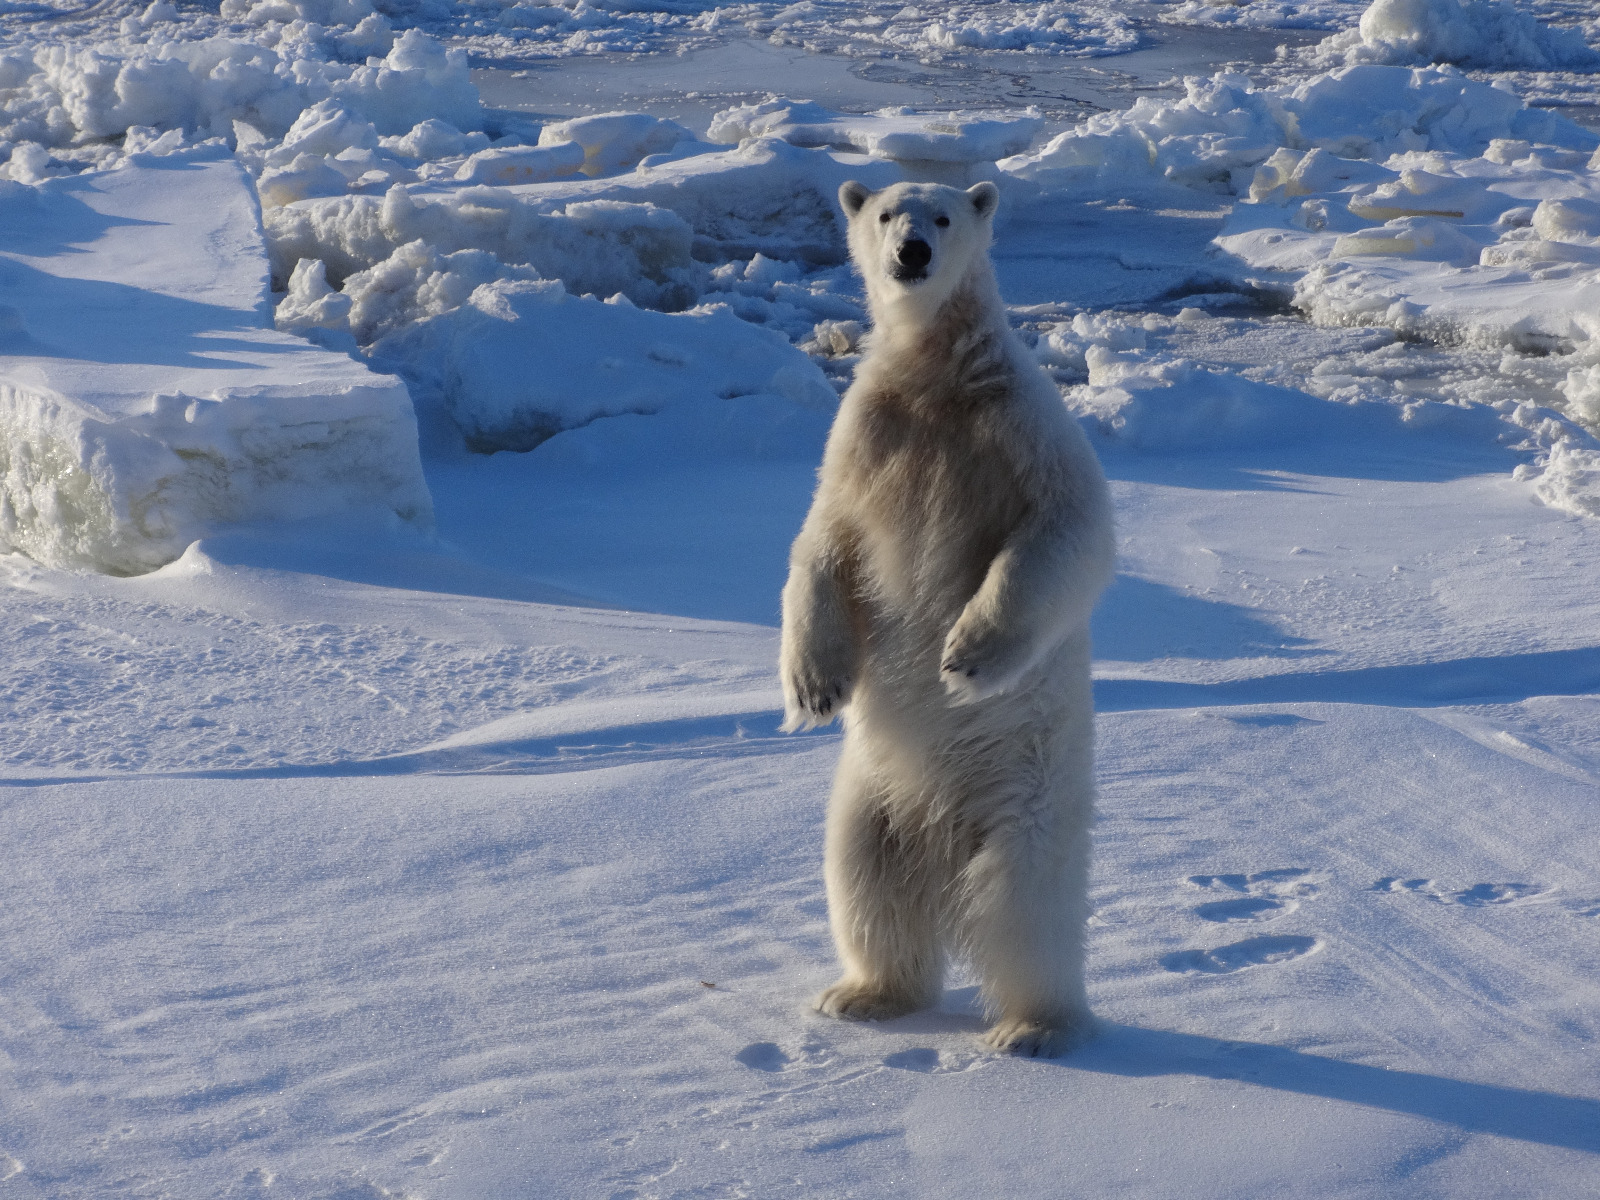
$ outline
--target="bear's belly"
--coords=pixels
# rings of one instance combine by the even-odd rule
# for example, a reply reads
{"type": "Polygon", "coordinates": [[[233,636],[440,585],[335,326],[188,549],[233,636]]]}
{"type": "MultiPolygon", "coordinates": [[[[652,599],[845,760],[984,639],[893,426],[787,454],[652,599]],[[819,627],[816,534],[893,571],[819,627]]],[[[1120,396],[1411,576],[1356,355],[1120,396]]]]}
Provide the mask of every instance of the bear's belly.
{"type": "Polygon", "coordinates": [[[896,661],[892,656],[868,654],[845,716],[847,735],[859,752],[874,762],[879,779],[893,781],[891,800],[917,822],[960,809],[966,819],[980,820],[990,809],[1030,797],[1046,801],[1057,791],[1083,793],[1092,768],[1093,710],[1087,630],[1074,632],[1025,675],[1014,690],[968,705],[953,704],[938,675],[937,663],[896,661]]]}

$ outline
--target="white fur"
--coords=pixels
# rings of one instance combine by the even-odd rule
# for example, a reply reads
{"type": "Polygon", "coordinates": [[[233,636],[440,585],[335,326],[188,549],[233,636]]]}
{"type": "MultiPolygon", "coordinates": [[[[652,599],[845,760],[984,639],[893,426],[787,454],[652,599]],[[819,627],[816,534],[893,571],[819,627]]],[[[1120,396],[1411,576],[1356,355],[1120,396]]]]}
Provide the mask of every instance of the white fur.
{"type": "Polygon", "coordinates": [[[1089,1029],[1083,969],[1093,795],[1089,615],[1113,568],[1110,498],[1093,452],[1055,389],[1010,330],[988,258],[996,189],[899,184],[876,194],[853,182],[841,188],[852,255],[865,279],[874,328],[830,436],[812,509],[794,545],[783,600],[782,678],[788,730],[844,718],[846,735],[826,822],[825,878],[843,977],[816,999],[821,1012],[875,1019],[912,1011],[937,1000],[947,950],[973,964],[995,1022],[986,1039],[997,1048],[1054,1054],[1089,1029]],[[932,253],[921,278],[906,278],[900,247],[920,239],[932,253]]]}

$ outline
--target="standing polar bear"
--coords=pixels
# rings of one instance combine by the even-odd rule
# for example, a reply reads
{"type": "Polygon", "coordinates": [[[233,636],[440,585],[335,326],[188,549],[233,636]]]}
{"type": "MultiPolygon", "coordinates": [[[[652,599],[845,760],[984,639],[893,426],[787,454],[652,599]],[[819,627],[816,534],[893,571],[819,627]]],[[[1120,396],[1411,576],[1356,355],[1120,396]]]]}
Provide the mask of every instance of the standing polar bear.
{"type": "Polygon", "coordinates": [[[865,279],[873,331],[829,437],[812,506],[793,548],[783,603],[781,670],[788,731],[824,724],[842,713],[846,733],[827,818],[825,869],[831,924],[844,972],[815,1002],[824,1014],[863,1019],[887,1018],[928,1006],[938,998],[947,948],[972,964],[995,1022],[985,1038],[994,1048],[1032,1054],[1055,1054],[1088,1030],[1084,967],[1093,793],[1089,616],[1114,567],[1109,493],[1092,449],[1051,383],[1010,329],[987,253],[998,192],[991,182],[969,188],[901,183],[876,193],[853,181],[840,189],[852,257],[865,279]]]}

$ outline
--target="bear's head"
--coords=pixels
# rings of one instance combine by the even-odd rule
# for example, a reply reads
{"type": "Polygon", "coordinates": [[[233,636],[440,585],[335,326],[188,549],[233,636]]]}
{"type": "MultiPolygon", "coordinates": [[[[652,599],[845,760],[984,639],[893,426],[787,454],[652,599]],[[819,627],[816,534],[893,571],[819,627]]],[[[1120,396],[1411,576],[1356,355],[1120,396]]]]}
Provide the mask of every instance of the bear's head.
{"type": "Polygon", "coordinates": [[[993,182],[982,182],[966,190],[938,184],[900,183],[876,192],[853,180],[841,186],[838,197],[848,220],[848,233],[851,255],[863,275],[869,296],[876,303],[910,301],[918,309],[936,310],[988,249],[999,192],[993,182]]]}

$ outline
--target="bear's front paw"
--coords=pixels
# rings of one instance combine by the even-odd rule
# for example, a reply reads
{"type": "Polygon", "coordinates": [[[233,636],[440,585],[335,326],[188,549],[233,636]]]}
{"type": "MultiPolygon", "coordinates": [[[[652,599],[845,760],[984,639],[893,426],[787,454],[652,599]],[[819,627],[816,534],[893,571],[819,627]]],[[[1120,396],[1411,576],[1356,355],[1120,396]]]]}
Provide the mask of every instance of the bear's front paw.
{"type": "Polygon", "coordinates": [[[946,639],[940,662],[940,678],[947,693],[958,706],[973,703],[1005,691],[1015,682],[1017,647],[995,636],[975,637],[958,623],[946,639]]]}
{"type": "Polygon", "coordinates": [[[784,731],[792,732],[826,724],[834,719],[848,698],[852,682],[845,676],[806,672],[786,672],[784,677],[785,713],[784,731]]]}
{"type": "Polygon", "coordinates": [[[829,1016],[855,1020],[883,1020],[905,1015],[918,1009],[920,1005],[916,1000],[878,989],[846,977],[826,989],[815,999],[814,1006],[820,1012],[829,1016]]]}

